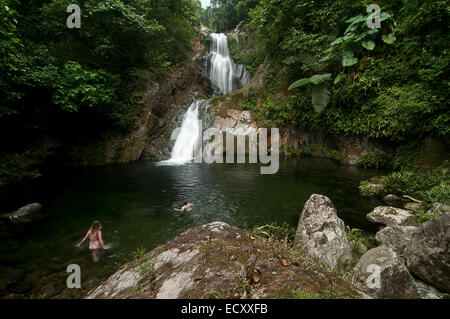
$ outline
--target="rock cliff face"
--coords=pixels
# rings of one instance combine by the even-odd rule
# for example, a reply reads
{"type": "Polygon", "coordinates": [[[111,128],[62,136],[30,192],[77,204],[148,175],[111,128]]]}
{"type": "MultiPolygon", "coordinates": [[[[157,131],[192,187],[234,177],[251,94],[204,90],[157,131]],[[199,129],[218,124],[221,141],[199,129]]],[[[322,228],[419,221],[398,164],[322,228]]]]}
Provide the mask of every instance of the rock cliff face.
{"type": "Polygon", "coordinates": [[[142,257],[126,265],[89,294],[87,298],[158,298],[162,299],[185,298],[261,298],[280,297],[293,298],[295,293],[303,293],[307,296],[324,296],[332,298],[360,298],[364,295],[342,280],[303,257],[278,256],[280,252],[273,249],[241,230],[221,222],[215,222],[188,230],[167,243],[142,257]]]}
{"type": "MultiPolygon", "coordinates": [[[[337,155],[341,163],[352,165],[357,165],[359,159],[365,152],[372,152],[376,149],[386,149],[387,147],[379,142],[370,139],[363,136],[331,136],[322,131],[311,131],[295,129],[287,127],[279,127],[280,131],[280,154],[285,155],[289,155],[296,154],[308,149],[308,154],[316,157],[329,158],[336,159],[337,155]]],[[[247,125],[256,129],[276,127],[274,124],[269,127],[259,119],[253,111],[241,109],[246,102],[245,94],[251,89],[255,91],[262,90],[263,86],[260,73],[257,73],[252,79],[248,86],[230,93],[224,96],[215,97],[211,101],[215,114],[221,118],[219,125],[220,126],[222,122],[226,123],[233,122],[237,117],[248,118],[247,125]]]]}
{"type": "Polygon", "coordinates": [[[215,93],[212,83],[204,74],[201,69],[199,59],[205,47],[199,37],[195,42],[193,51],[182,67],[175,70],[164,79],[157,83],[148,84],[145,96],[143,115],[139,122],[137,129],[125,136],[118,135],[107,140],[92,141],[86,144],[73,146],[66,152],[67,164],[88,166],[130,162],[142,159],[158,160],[167,159],[170,155],[171,142],[170,137],[172,132],[177,126],[177,119],[184,114],[193,98],[209,98],[215,93]]]}

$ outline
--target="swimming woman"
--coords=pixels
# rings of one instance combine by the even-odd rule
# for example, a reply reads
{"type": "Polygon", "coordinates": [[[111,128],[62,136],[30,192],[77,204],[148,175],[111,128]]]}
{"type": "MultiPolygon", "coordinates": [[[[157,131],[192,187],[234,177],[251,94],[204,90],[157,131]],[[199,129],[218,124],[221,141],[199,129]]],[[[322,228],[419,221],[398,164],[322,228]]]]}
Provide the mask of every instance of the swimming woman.
{"type": "Polygon", "coordinates": [[[186,200],[183,204],[183,205],[181,209],[175,208],[174,209],[174,210],[179,211],[191,211],[193,206],[195,206],[191,203],[188,203],[186,200]]]}
{"type": "Polygon", "coordinates": [[[105,248],[105,247],[102,236],[102,226],[100,222],[96,220],[92,222],[91,226],[86,235],[83,239],[76,247],[80,247],[83,242],[89,237],[90,242],[89,245],[89,249],[91,249],[92,253],[93,261],[96,262],[98,261],[100,256],[99,254],[100,250],[105,248]]]}

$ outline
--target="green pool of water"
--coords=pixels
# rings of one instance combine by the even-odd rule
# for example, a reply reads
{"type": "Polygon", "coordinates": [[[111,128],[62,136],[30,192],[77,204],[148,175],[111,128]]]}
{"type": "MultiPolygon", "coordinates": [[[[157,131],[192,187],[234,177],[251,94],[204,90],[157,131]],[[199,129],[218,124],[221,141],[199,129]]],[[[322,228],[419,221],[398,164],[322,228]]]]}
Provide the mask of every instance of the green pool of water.
{"type": "Polygon", "coordinates": [[[360,198],[358,191],[359,181],[381,173],[373,170],[363,170],[326,160],[303,158],[281,162],[279,173],[272,175],[260,175],[259,165],[241,164],[216,164],[212,165],[190,164],[182,166],[160,166],[151,162],[144,162],[100,168],[73,169],[56,172],[41,179],[0,189],[1,212],[10,211],[32,202],[40,202],[50,214],[48,218],[31,231],[2,241],[0,252],[0,293],[4,298],[12,292],[34,298],[80,298],[115,271],[124,258],[140,247],[150,250],[192,227],[214,221],[222,221],[238,227],[249,227],[275,222],[296,226],[304,204],[313,192],[331,197],[345,224],[372,232],[376,230],[366,219],[366,214],[379,203],[360,198]],[[81,249],[75,246],[84,235],[95,218],[102,222],[104,241],[112,247],[102,253],[99,263],[94,263],[86,244],[81,249]],[[70,264],[81,265],[82,277],[82,289],[66,289],[66,267],[70,264]],[[185,199],[195,205],[192,212],[177,212],[172,209],[180,206],[185,199]]]}

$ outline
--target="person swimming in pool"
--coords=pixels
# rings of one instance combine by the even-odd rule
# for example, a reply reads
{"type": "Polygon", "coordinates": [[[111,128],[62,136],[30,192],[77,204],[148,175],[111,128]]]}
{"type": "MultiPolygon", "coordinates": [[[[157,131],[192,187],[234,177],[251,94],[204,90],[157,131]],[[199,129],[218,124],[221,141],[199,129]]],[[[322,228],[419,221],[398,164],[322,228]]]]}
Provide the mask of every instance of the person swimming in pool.
{"type": "Polygon", "coordinates": [[[191,211],[193,206],[195,206],[191,203],[188,203],[186,200],[183,204],[183,205],[181,209],[175,208],[174,209],[174,210],[179,211],[191,211]]]}
{"type": "Polygon", "coordinates": [[[76,247],[80,247],[85,240],[89,237],[90,242],[89,244],[89,248],[92,252],[93,261],[98,263],[100,256],[100,251],[101,249],[105,249],[105,245],[103,241],[102,234],[102,226],[100,222],[96,220],[92,222],[91,226],[86,235],[82,240],[76,247]]]}

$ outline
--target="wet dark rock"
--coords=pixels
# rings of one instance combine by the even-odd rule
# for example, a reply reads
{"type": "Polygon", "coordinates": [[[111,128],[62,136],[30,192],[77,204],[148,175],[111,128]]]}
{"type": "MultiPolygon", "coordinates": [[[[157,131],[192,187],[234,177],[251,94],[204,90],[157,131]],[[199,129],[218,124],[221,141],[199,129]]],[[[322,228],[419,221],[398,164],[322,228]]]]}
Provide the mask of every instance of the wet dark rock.
{"type": "Polygon", "coordinates": [[[24,269],[18,268],[9,268],[6,270],[4,270],[5,274],[1,276],[3,277],[4,276],[6,277],[8,281],[17,282],[21,281],[25,278],[26,274],[26,272],[24,269]]]}
{"type": "Polygon", "coordinates": [[[9,284],[6,289],[10,292],[12,293],[19,294],[25,294],[31,290],[33,286],[32,285],[30,282],[23,281],[21,282],[17,282],[9,284]]]}
{"type": "Polygon", "coordinates": [[[24,259],[24,255],[20,255],[14,252],[10,252],[1,256],[1,263],[6,266],[15,266],[19,264],[24,259]]]}
{"type": "Polygon", "coordinates": [[[49,263],[47,267],[48,271],[51,272],[58,272],[65,271],[67,267],[67,265],[59,263],[49,263]]]}
{"type": "Polygon", "coordinates": [[[2,298],[8,295],[9,293],[7,289],[0,284],[0,298],[2,298]]]}

